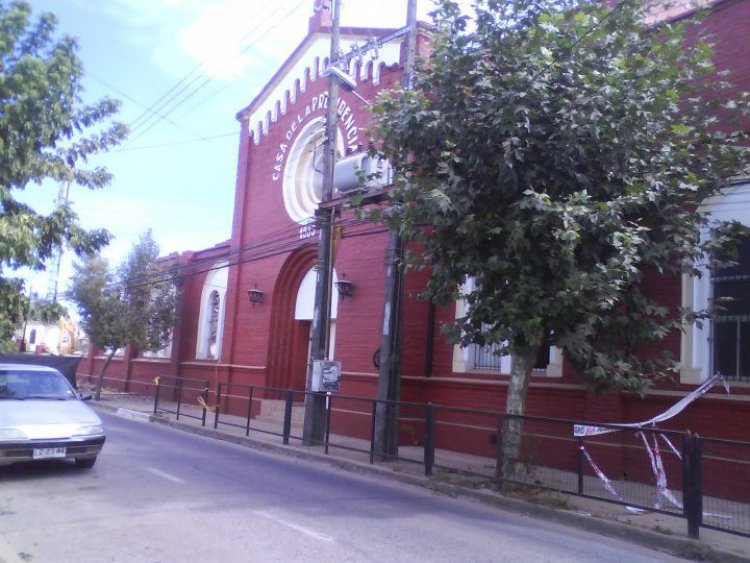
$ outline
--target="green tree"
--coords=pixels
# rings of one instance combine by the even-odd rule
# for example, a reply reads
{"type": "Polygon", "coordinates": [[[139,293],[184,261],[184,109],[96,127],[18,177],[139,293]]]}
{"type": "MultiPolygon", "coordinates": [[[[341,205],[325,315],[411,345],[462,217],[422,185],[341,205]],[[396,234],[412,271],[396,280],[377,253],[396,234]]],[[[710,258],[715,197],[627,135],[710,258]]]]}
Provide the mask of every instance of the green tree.
{"type": "Polygon", "coordinates": [[[106,260],[93,254],[75,265],[69,297],[77,306],[83,328],[92,344],[107,351],[107,357],[100,370],[96,388],[96,400],[100,399],[101,390],[106,370],[116,352],[128,345],[139,351],[159,351],[170,343],[177,312],[177,293],[170,264],[159,259],[159,248],[149,231],[143,235],[117,270],[111,271],[106,260]]]}
{"type": "Polygon", "coordinates": [[[62,318],[68,318],[68,311],[63,305],[57,302],[42,300],[32,300],[30,304],[27,320],[38,321],[45,324],[53,324],[57,322],[62,318]]]}
{"type": "MultiPolygon", "coordinates": [[[[648,296],[643,276],[695,274],[698,260],[713,259],[732,231],[726,224],[708,240],[701,240],[700,230],[713,227],[699,204],[719,191],[747,160],[742,134],[729,121],[747,101],[730,100],[725,79],[714,73],[711,48],[703,40],[684,41],[689,20],[646,29],[642,1],[623,0],[617,4],[570,0],[478,0],[473,18],[461,14],[455,3],[444,0],[435,14],[436,32],[432,55],[422,64],[413,91],[396,90],[381,96],[375,109],[375,121],[383,152],[400,171],[394,196],[403,203],[389,218],[407,238],[419,241],[420,260],[430,273],[426,295],[445,305],[464,297],[469,311],[449,330],[454,343],[505,344],[501,351],[514,356],[505,412],[523,416],[530,375],[541,346],[558,346],[591,388],[601,392],[618,388],[642,392],[653,379],[671,373],[672,359],[638,354],[644,344],[655,343],[706,312],[671,310],[648,296]],[[461,295],[461,286],[470,277],[475,288],[461,295]]],[[[506,416],[502,436],[498,477],[510,478],[518,471],[522,420],[506,416]]]]}
{"type": "Polygon", "coordinates": [[[91,104],[82,103],[82,64],[77,54],[77,42],[71,37],[56,38],[56,20],[53,14],[44,13],[33,22],[29,2],[0,0],[0,342],[7,343],[23,320],[30,303],[23,292],[24,284],[20,278],[7,275],[24,267],[43,271],[45,261],[62,247],[67,247],[79,254],[98,250],[108,243],[110,235],[104,230],[84,230],[79,224],[77,216],[69,206],[62,206],[45,215],[18,200],[16,195],[34,184],[40,184],[45,181],[74,184],[91,189],[101,188],[110,181],[110,174],[102,167],[85,168],[87,157],[117,145],[126,135],[126,127],[118,123],[108,123],[118,106],[117,102],[107,99],[91,104]]]}

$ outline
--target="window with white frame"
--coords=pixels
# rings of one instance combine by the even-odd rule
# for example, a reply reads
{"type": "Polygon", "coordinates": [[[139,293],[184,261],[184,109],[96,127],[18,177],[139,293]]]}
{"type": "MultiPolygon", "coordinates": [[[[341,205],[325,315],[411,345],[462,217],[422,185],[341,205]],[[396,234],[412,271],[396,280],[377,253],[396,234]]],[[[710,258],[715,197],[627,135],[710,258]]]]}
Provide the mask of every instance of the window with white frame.
{"type": "MultiPolygon", "coordinates": [[[[486,370],[510,375],[513,359],[511,355],[497,353],[505,346],[504,342],[486,345],[473,344],[467,347],[456,346],[454,350],[453,371],[459,373],[478,370],[486,370]]],[[[562,373],[562,356],[559,349],[553,346],[545,345],[540,350],[534,369],[534,373],[551,377],[560,377],[562,373]]],[[[463,299],[459,299],[456,304],[456,318],[463,316],[467,313],[467,302],[463,299]]],[[[461,294],[467,294],[475,288],[475,280],[471,278],[462,285],[461,294]]]]}
{"type": "Polygon", "coordinates": [[[141,354],[142,358],[165,359],[171,358],[172,345],[171,341],[168,345],[163,348],[156,351],[152,351],[144,350],[141,354]]]}
{"type": "Polygon", "coordinates": [[[207,275],[202,292],[196,357],[200,359],[220,359],[221,349],[225,309],[225,303],[228,275],[228,267],[224,264],[219,264],[207,275]]]}
{"type": "MultiPolygon", "coordinates": [[[[722,303],[713,320],[688,327],[682,335],[680,376],[683,383],[700,383],[716,372],[720,372],[727,377],[737,380],[750,381],[750,240],[744,239],[738,245],[738,265],[711,272],[704,266],[699,266],[702,275],[695,277],[684,276],[682,287],[682,305],[695,311],[703,311],[718,298],[726,297],[732,298],[722,303]]],[[[704,207],[716,221],[738,221],[750,227],[750,183],[745,181],[729,187],[720,195],[705,202],[704,207]]],[[[707,230],[702,236],[711,236],[707,230]]]]}
{"type": "Polygon", "coordinates": [[[713,272],[711,277],[713,300],[723,299],[714,321],[711,336],[711,355],[713,362],[713,372],[719,372],[729,378],[750,381],[750,238],[744,238],[738,245],[739,256],[736,265],[713,272]]]}

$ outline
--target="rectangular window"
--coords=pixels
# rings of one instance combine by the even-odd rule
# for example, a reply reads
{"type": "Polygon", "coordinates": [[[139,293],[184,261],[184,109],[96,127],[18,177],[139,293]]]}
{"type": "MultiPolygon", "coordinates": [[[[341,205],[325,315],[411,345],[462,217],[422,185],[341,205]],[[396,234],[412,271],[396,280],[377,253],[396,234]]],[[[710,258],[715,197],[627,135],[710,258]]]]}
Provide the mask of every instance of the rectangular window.
{"type": "Polygon", "coordinates": [[[502,348],[503,344],[494,344],[482,346],[475,343],[472,347],[475,369],[486,369],[490,370],[501,371],[502,367],[502,361],[504,357],[496,353],[498,351],[502,348]]]}
{"type": "Polygon", "coordinates": [[[141,356],[144,358],[150,358],[169,359],[171,356],[172,343],[170,342],[167,346],[157,351],[142,351],[141,356]]]}
{"type": "MultiPolygon", "coordinates": [[[[493,344],[483,346],[477,345],[473,345],[471,349],[473,356],[474,369],[484,369],[498,371],[509,371],[507,356],[498,355],[496,352],[504,346],[504,344],[493,344]]],[[[533,370],[540,371],[546,370],[551,361],[551,350],[548,340],[540,349],[533,370]]]]}
{"type": "Polygon", "coordinates": [[[744,238],[738,245],[739,257],[736,265],[718,270],[712,277],[714,299],[727,298],[726,302],[720,303],[720,308],[714,321],[712,334],[713,372],[720,372],[726,377],[737,380],[750,381],[750,238],[744,238]]]}

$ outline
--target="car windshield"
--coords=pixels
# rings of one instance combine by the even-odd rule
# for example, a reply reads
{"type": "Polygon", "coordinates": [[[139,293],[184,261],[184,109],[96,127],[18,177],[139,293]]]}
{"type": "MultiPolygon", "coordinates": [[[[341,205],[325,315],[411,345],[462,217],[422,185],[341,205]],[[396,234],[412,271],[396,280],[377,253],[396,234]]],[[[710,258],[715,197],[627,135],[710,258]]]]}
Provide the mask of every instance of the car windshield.
{"type": "Polygon", "coordinates": [[[65,378],[57,372],[53,371],[11,370],[0,370],[0,399],[13,399],[17,400],[36,399],[64,400],[75,398],[75,393],[65,378]]]}

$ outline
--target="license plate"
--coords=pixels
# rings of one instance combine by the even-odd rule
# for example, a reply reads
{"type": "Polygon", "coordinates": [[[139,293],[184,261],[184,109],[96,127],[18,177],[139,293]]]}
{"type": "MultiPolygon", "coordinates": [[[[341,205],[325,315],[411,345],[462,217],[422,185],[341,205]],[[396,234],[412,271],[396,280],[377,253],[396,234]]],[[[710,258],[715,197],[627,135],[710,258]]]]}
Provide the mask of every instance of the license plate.
{"type": "Polygon", "coordinates": [[[35,448],[33,451],[33,460],[41,459],[62,458],[66,456],[66,447],[57,447],[55,448],[35,448]]]}

